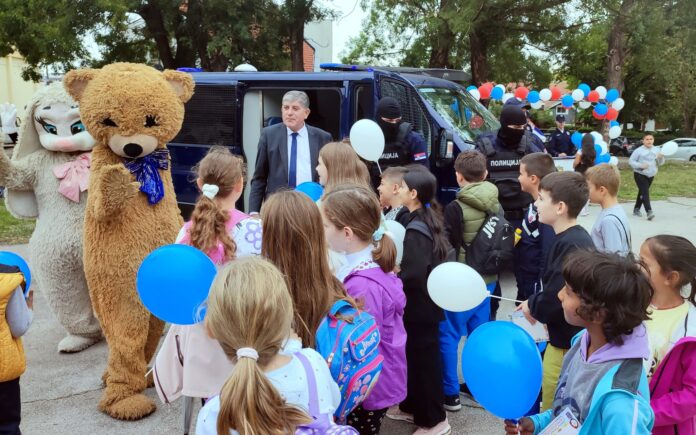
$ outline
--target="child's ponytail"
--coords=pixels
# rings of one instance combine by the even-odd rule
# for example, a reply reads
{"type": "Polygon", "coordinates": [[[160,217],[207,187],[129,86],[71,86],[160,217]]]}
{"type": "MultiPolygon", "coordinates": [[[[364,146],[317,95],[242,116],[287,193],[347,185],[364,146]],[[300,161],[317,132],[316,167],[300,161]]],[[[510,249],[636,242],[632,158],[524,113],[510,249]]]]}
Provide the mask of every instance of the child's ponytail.
{"type": "Polygon", "coordinates": [[[403,181],[410,190],[416,190],[418,199],[423,207],[413,213],[418,213],[422,216],[424,223],[428,226],[433,237],[433,242],[434,254],[439,261],[445,261],[448,250],[448,243],[443,230],[444,226],[442,214],[442,208],[436,199],[437,181],[435,177],[431,172],[419,165],[407,165],[408,170],[404,176],[403,181]]]}
{"type": "Polygon", "coordinates": [[[269,261],[259,258],[245,258],[230,263],[218,273],[211,287],[205,321],[207,330],[220,344],[226,355],[237,364],[222,389],[220,396],[220,409],[217,421],[217,434],[228,434],[231,428],[241,435],[293,434],[297,426],[311,422],[311,418],[299,408],[288,405],[262,371],[278,354],[284,341],[290,336],[293,317],[293,304],[283,276],[269,261]],[[273,319],[273,327],[269,327],[268,319],[273,319]]]}
{"type": "Polygon", "coordinates": [[[692,304],[696,305],[696,247],[687,239],[681,236],[663,235],[659,235],[648,238],[645,242],[656,261],[664,272],[676,271],[679,275],[680,279],[677,285],[682,288],[690,283],[691,288],[687,298],[692,304]]]}
{"type": "Polygon", "coordinates": [[[376,247],[372,252],[373,260],[386,273],[392,272],[396,265],[396,247],[392,239],[386,234],[382,224],[382,216],[379,201],[373,191],[363,185],[345,184],[336,187],[322,198],[322,209],[325,217],[337,228],[350,228],[356,237],[363,241],[370,241],[376,247]]]}
{"type": "Polygon", "coordinates": [[[234,155],[225,147],[214,146],[194,169],[201,187],[201,195],[197,201],[191,217],[190,237],[191,245],[207,253],[218,250],[220,245],[223,249],[225,262],[234,260],[236,252],[236,245],[227,228],[227,223],[230,217],[228,211],[220,209],[215,200],[228,197],[244,178],[244,168],[242,159],[234,155]]]}
{"type": "Polygon", "coordinates": [[[241,357],[240,353],[251,354],[257,352],[249,347],[237,350],[235,367],[230,377],[223,386],[220,396],[220,409],[217,422],[217,434],[228,434],[232,430],[236,430],[240,435],[271,434],[283,435],[294,432],[298,425],[309,423],[311,419],[301,409],[287,404],[259,367],[256,359],[251,356],[241,357]]]}

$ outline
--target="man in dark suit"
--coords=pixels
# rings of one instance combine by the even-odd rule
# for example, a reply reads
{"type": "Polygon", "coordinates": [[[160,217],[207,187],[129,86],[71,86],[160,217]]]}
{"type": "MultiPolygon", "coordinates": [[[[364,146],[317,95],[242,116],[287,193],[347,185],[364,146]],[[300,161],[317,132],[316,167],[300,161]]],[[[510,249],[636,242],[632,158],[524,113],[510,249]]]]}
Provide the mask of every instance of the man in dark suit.
{"type": "Polygon", "coordinates": [[[310,113],[308,96],[303,91],[289,91],[282,98],[282,124],[273,125],[263,129],[260,137],[254,175],[251,182],[251,188],[249,200],[249,213],[258,213],[265,198],[272,193],[281,188],[288,187],[292,189],[303,182],[318,181],[317,169],[319,149],[333,139],[327,131],[307,125],[305,121],[310,113]]]}

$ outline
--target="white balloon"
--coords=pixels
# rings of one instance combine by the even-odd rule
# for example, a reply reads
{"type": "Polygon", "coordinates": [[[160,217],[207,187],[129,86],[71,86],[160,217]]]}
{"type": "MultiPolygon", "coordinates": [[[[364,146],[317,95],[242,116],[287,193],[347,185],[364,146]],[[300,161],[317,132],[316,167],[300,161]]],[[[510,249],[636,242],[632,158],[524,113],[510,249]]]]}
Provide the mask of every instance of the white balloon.
{"type": "Polygon", "coordinates": [[[609,130],[609,135],[610,139],[614,139],[620,136],[622,131],[620,126],[612,126],[609,130]]]}
{"type": "Polygon", "coordinates": [[[584,109],[586,109],[590,107],[591,106],[591,102],[587,101],[579,101],[578,104],[579,108],[584,109]]]}
{"type": "Polygon", "coordinates": [[[534,103],[531,103],[530,105],[532,109],[540,109],[542,108],[544,103],[542,101],[538,101],[534,103]]]}
{"type": "Polygon", "coordinates": [[[351,145],[357,154],[366,160],[376,162],[378,161],[384,151],[385,141],[384,135],[381,129],[377,123],[368,119],[361,119],[353,124],[349,133],[351,145]]]}
{"type": "Polygon", "coordinates": [[[602,135],[598,132],[597,131],[593,131],[589,133],[593,136],[595,145],[596,144],[598,144],[604,140],[602,135]]]}
{"type": "Polygon", "coordinates": [[[428,278],[427,283],[428,293],[435,304],[444,309],[450,311],[459,312],[471,310],[477,306],[489,296],[484,280],[474,269],[462,263],[456,262],[447,262],[441,264],[432,270],[428,278]]]}
{"type": "Polygon", "coordinates": [[[574,89],[571,94],[574,100],[574,101],[578,102],[582,100],[584,97],[584,92],[580,89],[574,89]]]}
{"type": "Polygon", "coordinates": [[[468,92],[477,100],[480,100],[480,92],[477,90],[479,89],[472,89],[468,92]]]}
{"type": "Polygon", "coordinates": [[[601,148],[601,153],[599,154],[606,154],[608,151],[607,143],[602,140],[602,141],[595,143],[598,144],[601,148]]]}
{"type": "Polygon", "coordinates": [[[511,98],[513,98],[513,94],[511,93],[505,93],[502,98],[502,102],[504,103],[511,98]]]}
{"type": "Polygon", "coordinates": [[[595,89],[599,95],[600,100],[605,98],[607,93],[607,89],[603,86],[599,86],[595,89]]]}
{"type": "Polygon", "coordinates": [[[678,144],[673,141],[669,141],[662,145],[661,150],[660,152],[665,156],[670,156],[674,154],[678,151],[678,144]]]}
{"type": "Polygon", "coordinates": [[[611,107],[612,107],[618,111],[620,110],[624,107],[625,103],[625,102],[622,98],[618,98],[611,103],[611,107]]]}
{"type": "Polygon", "coordinates": [[[396,263],[400,265],[403,253],[403,244],[405,236],[406,229],[398,222],[394,220],[385,220],[384,223],[387,228],[387,234],[393,241],[396,247],[397,254],[396,263]]]}
{"type": "Polygon", "coordinates": [[[543,88],[539,93],[540,99],[545,102],[550,100],[552,95],[551,90],[547,88],[543,88]]]}
{"type": "Polygon", "coordinates": [[[617,166],[618,164],[618,158],[615,156],[611,156],[609,162],[610,165],[617,166]]]}

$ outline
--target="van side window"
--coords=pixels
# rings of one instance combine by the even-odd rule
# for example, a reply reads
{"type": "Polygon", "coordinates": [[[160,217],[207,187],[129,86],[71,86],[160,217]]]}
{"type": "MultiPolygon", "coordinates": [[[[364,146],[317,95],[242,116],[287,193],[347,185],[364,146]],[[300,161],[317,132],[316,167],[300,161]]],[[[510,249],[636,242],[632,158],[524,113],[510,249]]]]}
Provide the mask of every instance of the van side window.
{"type": "Polygon", "coordinates": [[[380,85],[381,97],[389,96],[395,98],[400,103],[402,112],[402,120],[411,123],[415,131],[419,132],[423,136],[428,147],[428,154],[431,154],[432,138],[432,134],[429,120],[425,111],[420,102],[420,98],[416,91],[408,87],[404,83],[388,78],[381,78],[380,85]]]}
{"type": "Polygon", "coordinates": [[[185,114],[182,128],[172,142],[183,144],[216,145],[236,146],[240,145],[239,134],[236,123],[237,109],[237,96],[236,85],[213,85],[197,84],[193,96],[185,105],[185,114]]]}

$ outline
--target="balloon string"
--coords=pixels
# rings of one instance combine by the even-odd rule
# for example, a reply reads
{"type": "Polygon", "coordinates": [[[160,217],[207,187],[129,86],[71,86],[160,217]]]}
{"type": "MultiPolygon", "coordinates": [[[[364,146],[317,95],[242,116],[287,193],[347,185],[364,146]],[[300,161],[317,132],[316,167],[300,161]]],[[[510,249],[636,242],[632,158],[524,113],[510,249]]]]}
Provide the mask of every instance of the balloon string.
{"type": "Polygon", "coordinates": [[[495,295],[489,295],[490,298],[495,298],[501,300],[509,301],[513,302],[522,303],[523,301],[518,300],[495,295]]]}
{"type": "Polygon", "coordinates": [[[380,175],[382,174],[382,171],[378,161],[375,162],[378,168],[380,175]]]}

